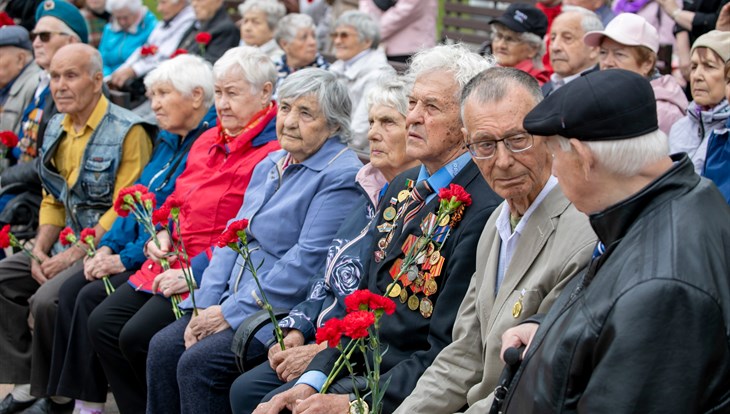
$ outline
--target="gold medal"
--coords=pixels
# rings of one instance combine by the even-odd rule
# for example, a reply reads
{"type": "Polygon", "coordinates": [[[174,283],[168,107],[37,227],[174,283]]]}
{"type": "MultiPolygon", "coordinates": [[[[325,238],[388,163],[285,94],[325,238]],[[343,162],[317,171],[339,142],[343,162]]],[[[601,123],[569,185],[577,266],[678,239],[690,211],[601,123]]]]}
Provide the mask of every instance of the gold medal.
{"type": "Polygon", "coordinates": [[[395,282],[393,282],[388,286],[387,290],[389,293],[388,292],[388,296],[392,298],[399,297],[402,289],[401,289],[400,285],[395,282]]]}
{"type": "Polygon", "coordinates": [[[387,221],[391,221],[395,218],[396,214],[396,211],[394,207],[390,206],[384,210],[383,214],[383,218],[387,221]]]}
{"type": "Polygon", "coordinates": [[[430,279],[425,283],[424,290],[424,294],[427,296],[433,295],[438,290],[438,286],[435,280],[434,279],[430,279]]]}
{"type": "Polygon", "coordinates": [[[432,315],[433,309],[433,305],[429,298],[423,298],[420,302],[420,312],[424,318],[428,318],[432,315]]]}
{"type": "Polygon", "coordinates": [[[408,299],[408,306],[410,310],[414,311],[418,309],[419,307],[419,300],[415,295],[411,295],[408,299]]]}
{"type": "Polygon", "coordinates": [[[431,242],[429,242],[425,249],[425,255],[426,257],[430,257],[433,253],[435,251],[435,247],[433,243],[431,242]]]}
{"type": "Polygon", "coordinates": [[[407,289],[402,289],[399,297],[400,302],[405,304],[408,300],[408,294],[407,289]]]}
{"type": "Polygon", "coordinates": [[[376,262],[376,263],[380,263],[383,260],[384,256],[384,252],[380,250],[374,252],[374,258],[376,262]]]}
{"type": "Polygon", "coordinates": [[[420,274],[414,281],[414,283],[413,283],[416,288],[421,288],[424,284],[424,280],[422,276],[420,274]]]}
{"type": "Polygon", "coordinates": [[[436,264],[440,260],[441,256],[439,251],[434,251],[431,255],[429,261],[432,266],[436,264]]]}
{"type": "Polygon", "coordinates": [[[512,312],[513,319],[514,318],[518,318],[520,315],[523,308],[523,303],[522,303],[525,292],[526,292],[524,288],[522,290],[519,297],[517,302],[513,305],[512,312]]]}
{"type": "Polygon", "coordinates": [[[447,215],[443,216],[441,220],[439,222],[439,226],[445,226],[449,224],[450,220],[450,217],[447,213],[447,215]]]}
{"type": "Polygon", "coordinates": [[[397,197],[399,202],[403,202],[404,201],[410,196],[410,192],[407,190],[401,190],[398,194],[398,196],[397,197]]]}

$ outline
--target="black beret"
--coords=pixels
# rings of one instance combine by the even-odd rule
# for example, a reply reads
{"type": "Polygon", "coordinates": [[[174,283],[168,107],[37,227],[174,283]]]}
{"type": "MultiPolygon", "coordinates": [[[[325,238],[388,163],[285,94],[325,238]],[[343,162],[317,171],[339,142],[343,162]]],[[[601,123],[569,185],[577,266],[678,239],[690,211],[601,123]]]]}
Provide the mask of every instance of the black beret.
{"type": "Polygon", "coordinates": [[[531,4],[525,3],[512,3],[500,17],[491,21],[490,24],[497,23],[501,23],[513,31],[520,33],[528,32],[535,34],[541,38],[547,33],[548,21],[544,13],[531,4]]]}
{"type": "Polygon", "coordinates": [[[610,69],[593,72],[580,77],[568,83],[551,94],[533,109],[525,118],[523,124],[526,131],[535,135],[550,136],[555,135],[587,141],[615,140],[633,138],[658,130],[656,100],[652,87],[646,78],[636,73],[620,69],[610,69]]]}

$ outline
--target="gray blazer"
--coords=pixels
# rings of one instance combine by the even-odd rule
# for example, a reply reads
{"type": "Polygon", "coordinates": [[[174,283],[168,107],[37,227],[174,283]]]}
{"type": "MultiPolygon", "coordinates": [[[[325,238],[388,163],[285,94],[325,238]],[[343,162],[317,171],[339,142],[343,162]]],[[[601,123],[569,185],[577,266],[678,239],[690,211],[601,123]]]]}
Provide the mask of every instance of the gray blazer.
{"type": "Polygon", "coordinates": [[[504,365],[499,356],[502,332],[536,313],[547,312],[567,282],[588,264],[597,238],[589,225],[587,216],[581,213],[566,199],[558,185],[547,196],[533,213],[523,231],[496,298],[494,294],[501,243],[495,224],[504,204],[500,205],[487,222],[478,244],[476,270],[458,314],[453,331],[453,342],[442,351],[420,379],[414,391],[394,413],[399,414],[413,413],[426,414],[454,413],[469,404],[468,413],[488,413],[492,400],[491,396],[504,365]],[[521,300],[521,309],[516,305],[521,300]]]}
{"type": "Polygon", "coordinates": [[[22,116],[25,109],[32,100],[34,96],[35,90],[39,82],[39,74],[41,70],[33,60],[18,76],[15,80],[10,90],[8,98],[0,113],[0,131],[9,130],[19,135],[19,133],[22,116]]]}

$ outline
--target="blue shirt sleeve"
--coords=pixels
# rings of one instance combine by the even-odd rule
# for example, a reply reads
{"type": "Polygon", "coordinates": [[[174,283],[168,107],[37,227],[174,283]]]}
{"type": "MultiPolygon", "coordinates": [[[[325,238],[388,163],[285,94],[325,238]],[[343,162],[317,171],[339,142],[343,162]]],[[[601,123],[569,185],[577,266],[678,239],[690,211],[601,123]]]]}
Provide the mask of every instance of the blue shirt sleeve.
{"type": "Polygon", "coordinates": [[[313,388],[319,393],[327,380],[327,375],[320,371],[307,371],[297,380],[296,385],[303,384],[309,385],[313,388]]]}

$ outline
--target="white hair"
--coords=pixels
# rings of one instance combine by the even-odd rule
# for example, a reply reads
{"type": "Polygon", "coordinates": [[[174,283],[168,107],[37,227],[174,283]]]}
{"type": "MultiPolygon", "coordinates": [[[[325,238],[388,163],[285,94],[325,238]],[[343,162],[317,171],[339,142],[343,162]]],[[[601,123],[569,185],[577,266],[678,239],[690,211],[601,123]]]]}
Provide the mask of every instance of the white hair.
{"type": "Polygon", "coordinates": [[[249,46],[240,46],[227,50],[223,56],[216,61],[213,67],[213,72],[216,79],[232,73],[233,71],[237,71],[251,86],[253,93],[262,91],[266,82],[271,83],[272,86],[276,85],[278,77],[277,71],[271,59],[258,48],[249,46]]]}
{"type": "Polygon", "coordinates": [[[579,6],[567,5],[563,5],[561,9],[561,14],[559,15],[564,15],[568,13],[576,13],[580,15],[581,19],[581,24],[584,34],[593,31],[602,31],[604,28],[604,26],[598,15],[594,12],[588,9],[579,6]]]}
{"type": "Polygon", "coordinates": [[[402,76],[397,75],[393,73],[387,73],[376,80],[376,82],[371,87],[367,94],[367,104],[369,109],[376,105],[380,105],[393,108],[405,117],[408,111],[408,93],[411,87],[409,80],[402,76]]]}
{"type": "Polygon", "coordinates": [[[190,54],[183,54],[162,62],[159,66],[146,75],[144,79],[145,86],[149,91],[156,83],[168,82],[179,92],[184,96],[191,97],[195,88],[200,88],[203,92],[203,99],[207,106],[212,106],[214,97],[214,83],[212,67],[209,63],[200,57],[190,54]]]}
{"type": "MultiPolygon", "coordinates": [[[[631,139],[596,141],[582,141],[589,149],[599,164],[611,173],[628,177],[636,175],[646,166],[665,158],[669,152],[669,146],[668,139],[665,133],[658,129],[657,130],[631,139]]],[[[568,152],[573,150],[567,137],[556,136],[561,150],[568,152]]]]}
{"type": "Polygon", "coordinates": [[[275,30],[278,22],[286,15],[286,8],[283,4],[276,0],[248,0],[243,3],[239,4],[238,8],[240,16],[245,18],[245,14],[250,11],[261,11],[266,15],[267,23],[270,30],[275,30]]]}
{"type": "Polygon", "coordinates": [[[282,40],[288,43],[293,40],[301,29],[306,29],[317,30],[313,20],[309,15],[296,13],[285,15],[279,22],[274,37],[278,44],[281,44],[282,40]]]}
{"type": "Polygon", "coordinates": [[[349,26],[354,28],[358,34],[358,37],[361,42],[368,41],[372,41],[370,48],[373,49],[377,49],[381,37],[379,24],[375,21],[371,15],[366,13],[354,10],[343,13],[337,20],[334,26],[336,28],[340,26],[349,26]]]}
{"type": "Polygon", "coordinates": [[[430,72],[443,71],[451,73],[459,88],[453,92],[456,98],[460,97],[461,89],[475,76],[486,69],[495,66],[495,61],[491,56],[485,57],[473,52],[462,44],[454,44],[452,45],[439,45],[432,48],[421,51],[414,55],[410,64],[407,74],[410,78],[414,79],[430,72]]]}
{"type": "Polygon", "coordinates": [[[109,13],[113,13],[119,10],[126,9],[133,13],[139,12],[143,8],[142,0],[106,0],[106,9],[109,13]]]}

